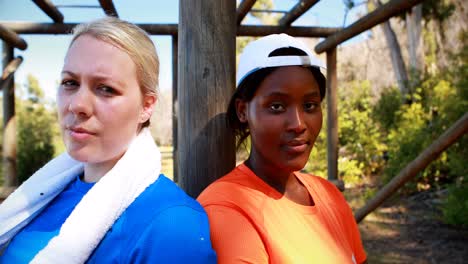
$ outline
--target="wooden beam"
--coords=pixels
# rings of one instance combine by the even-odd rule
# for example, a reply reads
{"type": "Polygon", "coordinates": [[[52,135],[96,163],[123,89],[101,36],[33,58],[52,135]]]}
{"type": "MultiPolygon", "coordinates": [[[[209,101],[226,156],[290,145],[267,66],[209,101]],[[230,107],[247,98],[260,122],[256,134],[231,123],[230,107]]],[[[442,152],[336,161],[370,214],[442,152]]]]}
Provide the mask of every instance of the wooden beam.
{"type": "Polygon", "coordinates": [[[327,153],[328,175],[328,180],[333,181],[338,180],[338,168],[337,164],[338,158],[338,124],[337,103],[338,99],[337,82],[337,55],[336,48],[327,52],[326,60],[327,64],[327,85],[326,89],[327,109],[327,153]]]}
{"type": "Polygon", "coordinates": [[[33,0],[34,3],[51,18],[54,22],[59,23],[63,23],[64,18],[62,13],[58,10],[56,6],[48,0],[33,0]]]}
{"type": "Polygon", "coordinates": [[[243,0],[239,5],[236,12],[237,14],[237,25],[240,25],[242,21],[250,10],[251,10],[252,6],[255,4],[256,0],[243,0]]]}
{"type": "Polygon", "coordinates": [[[99,0],[99,2],[104,11],[107,16],[111,16],[118,17],[118,14],[112,0],[99,0]]]}
{"type": "MultiPolygon", "coordinates": [[[[286,33],[292,36],[301,37],[326,37],[339,32],[342,28],[324,27],[293,27],[271,26],[239,26],[237,30],[237,36],[265,36],[271,34],[286,33]]],[[[63,24],[45,23],[17,22],[4,22],[0,21],[0,24],[4,25],[7,29],[11,30],[20,34],[70,34],[71,30],[78,24],[74,23],[67,23],[63,24]]],[[[140,27],[152,35],[176,35],[178,30],[178,24],[136,24],[140,27]]]]}
{"type": "Polygon", "coordinates": [[[338,32],[342,29],[340,28],[316,27],[299,27],[277,26],[239,26],[237,32],[237,36],[267,36],[265,35],[284,33],[297,37],[327,37],[338,32]]]}
{"type": "MultiPolygon", "coordinates": [[[[0,24],[4,25],[7,29],[11,30],[20,34],[70,34],[72,30],[78,23],[66,23],[62,24],[46,23],[19,22],[4,22],[0,21],[0,24]]],[[[177,34],[177,24],[136,24],[140,27],[152,35],[173,35],[177,34]]]]}
{"type": "Polygon", "coordinates": [[[236,0],[179,0],[179,40],[178,89],[178,163],[178,174],[179,184],[190,196],[195,197],[210,183],[232,170],[235,166],[235,140],[233,134],[226,126],[225,112],[231,96],[235,89],[235,66],[236,0]]]}
{"type": "Polygon", "coordinates": [[[25,40],[19,37],[19,35],[10,29],[1,24],[0,25],[0,39],[4,40],[5,42],[14,47],[24,50],[27,48],[27,44],[25,40]]]}
{"type": "Polygon", "coordinates": [[[387,20],[392,17],[401,13],[420,3],[425,0],[393,0],[385,4],[358,20],[356,22],[337,33],[330,36],[316,46],[315,49],[316,53],[321,53],[330,49],[332,49],[343,42],[375,26],[387,20]]]}
{"type": "MultiPolygon", "coordinates": [[[[15,113],[15,102],[14,79],[14,75],[10,74],[6,79],[2,81],[3,105],[3,150],[2,148],[3,155],[2,166],[4,178],[5,180],[3,186],[6,187],[11,187],[18,186],[19,183],[16,171],[16,157],[17,137],[15,113]]],[[[3,42],[2,63],[5,70],[14,58],[14,48],[8,44],[3,42]]]]}
{"type": "Polygon", "coordinates": [[[10,61],[6,66],[3,71],[2,78],[1,76],[0,83],[0,91],[2,90],[4,83],[6,83],[9,78],[14,74],[17,69],[21,64],[23,60],[24,59],[20,56],[18,56],[18,57],[10,61]]]}
{"type": "Polygon", "coordinates": [[[177,168],[178,162],[177,154],[178,146],[178,139],[177,141],[178,133],[178,92],[177,94],[178,88],[178,36],[173,34],[172,39],[172,98],[172,134],[173,138],[172,142],[173,148],[173,181],[178,183],[178,172],[177,168]]]}
{"type": "Polygon", "coordinates": [[[281,26],[288,26],[290,25],[297,19],[306,12],[314,5],[320,0],[300,0],[287,14],[280,19],[279,24],[281,26]]]}
{"type": "Polygon", "coordinates": [[[421,171],[425,168],[444,151],[462,137],[468,133],[468,112],[467,112],[457,121],[425,150],[414,160],[410,163],[396,176],[379,191],[365,206],[358,210],[355,216],[356,221],[359,222],[384,202],[388,198],[393,194],[408,181],[416,176],[421,171]]]}

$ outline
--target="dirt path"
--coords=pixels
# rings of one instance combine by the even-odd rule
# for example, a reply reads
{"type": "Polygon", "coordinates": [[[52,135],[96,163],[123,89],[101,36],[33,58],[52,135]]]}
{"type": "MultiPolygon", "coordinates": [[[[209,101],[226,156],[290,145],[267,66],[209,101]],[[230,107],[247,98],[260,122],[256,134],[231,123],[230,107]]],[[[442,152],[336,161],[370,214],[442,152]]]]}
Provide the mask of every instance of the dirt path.
{"type": "MultiPolygon", "coordinates": [[[[369,263],[408,263],[412,264],[441,263],[468,263],[468,230],[457,229],[444,224],[440,220],[440,213],[437,208],[444,193],[422,193],[409,197],[397,197],[387,202],[373,213],[367,216],[359,225],[364,245],[367,252],[369,263]]],[[[353,209],[358,208],[364,204],[360,198],[364,192],[362,188],[348,189],[345,194],[353,209]]]]}

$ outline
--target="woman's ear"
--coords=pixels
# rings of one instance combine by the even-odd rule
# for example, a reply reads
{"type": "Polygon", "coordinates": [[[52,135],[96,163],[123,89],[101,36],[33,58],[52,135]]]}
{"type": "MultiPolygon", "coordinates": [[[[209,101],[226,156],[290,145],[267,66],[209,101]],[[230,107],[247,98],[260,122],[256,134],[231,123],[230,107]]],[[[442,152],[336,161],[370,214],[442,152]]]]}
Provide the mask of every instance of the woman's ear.
{"type": "Polygon", "coordinates": [[[140,117],[140,123],[144,123],[150,119],[152,115],[154,107],[157,101],[157,99],[156,95],[152,94],[146,94],[145,96],[144,94],[143,104],[143,108],[140,117]]]}
{"type": "Polygon", "coordinates": [[[235,102],[236,113],[238,118],[241,123],[246,123],[247,121],[247,109],[248,103],[245,101],[241,99],[236,99],[235,102]]]}

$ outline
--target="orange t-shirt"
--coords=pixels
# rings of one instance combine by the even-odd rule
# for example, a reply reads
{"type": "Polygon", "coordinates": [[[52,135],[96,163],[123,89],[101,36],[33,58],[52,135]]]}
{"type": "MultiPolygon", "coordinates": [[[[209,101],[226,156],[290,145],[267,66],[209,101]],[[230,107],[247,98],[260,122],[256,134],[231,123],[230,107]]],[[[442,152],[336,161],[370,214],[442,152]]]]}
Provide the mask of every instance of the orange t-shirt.
{"type": "Polygon", "coordinates": [[[351,210],[342,195],[337,188],[326,180],[319,177],[295,172],[297,178],[304,184],[315,201],[315,206],[306,206],[298,204],[286,198],[259,178],[245,165],[241,164],[228,174],[210,185],[197,199],[203,205],[209,217],[212,243],[217,254],[219,263],[318,263],[322,264],[329,263],[361,263],[365,261],[366,257],[360,238],[359,232],[351,210]]]}

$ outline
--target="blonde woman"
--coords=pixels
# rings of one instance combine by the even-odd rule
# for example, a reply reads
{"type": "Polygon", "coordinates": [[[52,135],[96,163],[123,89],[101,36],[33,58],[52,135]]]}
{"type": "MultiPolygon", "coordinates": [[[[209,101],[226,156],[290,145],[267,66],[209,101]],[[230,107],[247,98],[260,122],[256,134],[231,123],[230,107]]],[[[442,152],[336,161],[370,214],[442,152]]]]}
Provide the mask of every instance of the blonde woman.
{"type": "Polygon", "coordinates": [[[4,247],[0,263],[216,263],[216,257],[210,243],[208,222],[204,209],[161,173],[160,153],[148,129],[150,119],[157,97],[159,62],[154,45],[146,33],[135,25],[115,18],[106,18],[77,26],[67,53],[61,74],[61,83],[57,93],[58,115],[66,153],[52,160],[15,191],[0,207],[0,245],[4,247]]]}

